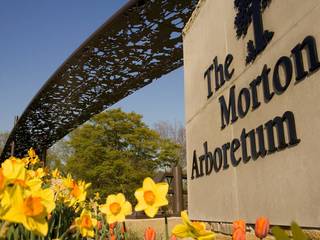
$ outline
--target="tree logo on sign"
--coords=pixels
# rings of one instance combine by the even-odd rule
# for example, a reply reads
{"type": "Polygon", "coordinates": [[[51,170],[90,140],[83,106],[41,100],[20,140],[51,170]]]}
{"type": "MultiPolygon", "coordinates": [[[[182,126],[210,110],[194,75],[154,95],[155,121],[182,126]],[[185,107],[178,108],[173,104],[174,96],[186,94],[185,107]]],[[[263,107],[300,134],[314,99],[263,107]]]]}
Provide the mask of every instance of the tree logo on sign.
{"type": "Polygon", "coordinates": [[[272,31],[264,30],[262,16],[262,14],[264,11],[270,4],[272,0],[235,0],[234,3],[237,12],[234,23],[235,25],[237,38],[246,37],[248,29],[251,22],[253,23],[254,41],[250,39],[247,45],[247,49],[248,53],[246,59],[246,64],[252,63],[255,59],[259,53],[263,51],[271,40],[274,34],[272,31]]]}

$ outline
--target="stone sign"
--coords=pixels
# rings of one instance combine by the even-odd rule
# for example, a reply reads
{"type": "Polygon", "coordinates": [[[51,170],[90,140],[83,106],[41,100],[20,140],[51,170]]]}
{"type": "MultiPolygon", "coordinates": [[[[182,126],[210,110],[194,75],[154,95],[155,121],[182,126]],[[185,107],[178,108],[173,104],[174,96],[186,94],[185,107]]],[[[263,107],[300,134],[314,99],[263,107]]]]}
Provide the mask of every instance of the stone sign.
{"type": "Polygon", "coordinates": [[[186,113],[189,212],[192,219],[217,222],[230,222],[241,217],[252,224],[259,215],[269,216],[271,224],[288,225],[294,220],[304,227],[320,227],[320,63],[318,53],[320,49],[320,0],[301,1],[297,0],[227,0],[201,0],[184,30],[185,109],[186,113]]]}

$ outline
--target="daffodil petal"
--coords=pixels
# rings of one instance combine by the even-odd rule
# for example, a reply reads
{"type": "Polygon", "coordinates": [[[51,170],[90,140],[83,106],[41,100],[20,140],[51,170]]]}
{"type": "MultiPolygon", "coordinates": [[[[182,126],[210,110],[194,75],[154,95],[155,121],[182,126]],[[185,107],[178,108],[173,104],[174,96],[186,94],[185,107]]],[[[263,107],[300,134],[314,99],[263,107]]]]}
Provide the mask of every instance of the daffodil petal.
{"type": "Polygon", "coordinates": [[[26,174],[26,170],[24,162],[22,160],[12,157],[8,158],[10,159],[5,160],[2,164],[3,172],[4,176],[8,179],[18,179],[25,180],[26,174]]]}
{"type": "Polygon", "coordinates": [[[168,192],[169,186],[167,183],[161,182],[163,183],[158,183],[156,184],[157,190],[157,192],[160,196],[165,198],[168,192]]]}
{"type": "Polygon", "coordinates": [[[42,200],[43,205],[47,208],[46,209],[47,213],[51,213],[55,208],[54,195],[53,191],[50,189],[48,188],[40,191],[42,192],[39,194],[42,200]]]}
{"type": "Polygon", "coordinates": [[[116,222],[124,222],[125,220],[125,215],[122,213],[119,214],[115,216],[116,218],[116,222]]]}
{"type": "Polygon", "coordinates": [[[117,219],[114,215],[110,214],[108,215],[107,216],[107,220],[108,224],[111,224],[117,222],[117,219]]]}
{"type": "Polygon", "coordinates": [[[126,200],[124,195],[122,193],[118,193],[116,196],[116,202],[120,204],[120,205],[124,204],[126,200]]]}
{"type": "Polygon", "coordinates": [[[87,232],[87,236],[91,238],[95,237],[94,236],[94,231],[92,230],[88,230],[87,232]]]}
{"type": "Polygon", "coordinates": [[[80,225],[80,217],[77,217],[75,220],[75,224],[78,225],[80,225]]]}
{"type": "Polygon", "coordinates": [[[83,237],[86,237],[88,234],[88,232],[86,228],[82,228],[81,227],[80,232],[83,237]]]}
{"type": "Polygon", "coordinates": [[[15,186],[12,188],[7,190],[9,191],[5,193],[5,199],[4,197],[3,201],[7,206],[8,204],[8,208],[7,210],[1,218],[5,220],[13,222],[22,223],[25,221],[25,215],[20,211],[23,201],[23,195],[22,188],[19,186],[15,186]]]}
{"type": "Polygon", "coordinates": [[[152,205],[155,207],[159,207],[168,205],[168,200],[165,198],[159,198],[161,197],[157,198],[156,202],[152,205]]]}
{"type": "Polygon", "coordinates": [[[158,209],[159,208],[155,207],[151,206],[153,207],[149,207],[144,210],[147,216],[152,218],[157,214],[158,210],[158,209]]]}
{"type": "Polygon", "coordinates": [[[143,188],[140,188],[136,190],[134,194],[136,198],[138,201],[138,202],[143,201],[144,201],[144,192],[143,188]]]}
{"type": "Polygon", "coordinates": [[[106,202],[107,205],[109,205],[115,202],[117,202],[117,198],[116,195],[112,194],[110,195],[108,195],[106,202]]]}
{"type": "Polygon", "coordinates": [[[154,181],[149,177],[148,177],[144,179],[143,184],[143,189],[144,191],[149,190],[150,190],[154,192],[155,192],[156,188],[156,185],[154,181]]]}
{"type": "Polygon", "coordinates": [[[215,239],[215,234],[212,232],[210,232],[210,234],[204,236],[200,236],[199,235],[198,240],[211,240],[215,239]]]}
{"type": "Polygon", "coordinates": [[[182,238],[190,237],[189,229],[186,225],[182,224],[179,224],[177,225],[173,228],[172,233],[173,234],[177,237],[182,238]]]}
{"type": "Polygon", "coordinates": [[[96,227],[97,225],[97,219],[93,218],[91,220],[93,227],[96,227]]]}
{"type": "Polygon", "coordinates": [[[100,205],[100,207],[99,207],[101,212],[105,214],[109,214],[109,207],[108,209],[107,204],[102,204],[104,205],[100,205]]]}
{"type": "Polygon", "coordinates": [[[127,201],[123,204],[122,209],[124,215],[128,215],[132,214],[132,208],[131,204],[127,201]]]}
{"type": "Polygon", "coordinates": [[[187,225],[188,227],[193,228],[192,222],[190,220],[187,214],[187,211],[182,211],[181,213],[181,217],[183,221],[183,223],[187,225]]]}
{"type": "Polygon", "coordinates": [[[148,209],[148,205],[143,201],[142,201],[138,202],[138,203],[135,207],[135,211],[142,211],[146,209],[147,207],[148,209]]]}
{"type": "Polygon", "coordinates": [[[27,181],[27,186],[30,187],[30,188],[32,192],[41,190],[42,180],[38,178],[33,178],[35,179],[31,179],[27,181]]]}
{"type": "Polygon", "coordinates": [[[47,222],[45,218],[38,219],[36,220],[33,218],[25,218],[25,221],[21,224],[23,224],[25,228],[37,234],[42,236],[46,236],[48,232],[48,226],[47,222]]]}

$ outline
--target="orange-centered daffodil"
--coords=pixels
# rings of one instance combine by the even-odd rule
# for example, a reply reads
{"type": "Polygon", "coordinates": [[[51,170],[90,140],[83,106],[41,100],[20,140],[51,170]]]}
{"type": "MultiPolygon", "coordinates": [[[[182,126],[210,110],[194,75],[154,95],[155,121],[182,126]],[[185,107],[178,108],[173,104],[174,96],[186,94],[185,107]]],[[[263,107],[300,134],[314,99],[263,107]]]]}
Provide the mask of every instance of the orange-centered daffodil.
{"type": "Polygon", "coordinates": [[[81,214],[80,217],[79,217],[75,219],[75,224],[78,229],[83,237],[88,237],[93,238],[94,236],[94,229],[97,225],[97,220],[91,216],[91,212],[85,209],[83,209],[81,214]]]}
{"type": "Polygon", "coordinates": [[[1,217],[4,220],[11,222],[22,223],[26,229],[33,232],[38,235],[44,236],[47,235],[48,230],[48,226],[46,217],[52,212],[55,207],[53,190],[49,189],[42,189],[28,193],[30,191],[25,191],[22,187],[18,185],[10,189],[9,196],[10,194],[11,202],[10,206],[1,217]]]}
{"type": "Polygon", "coordinates": [[[125,216],[132,214],[132,208],[131,204],[127,201],[126,201],[125,197],[121,192],[116,195],[113,194],[108,196],[106,200],[106,204],[100,206],[100,208],[101,212],[106,214],[106,218],[109,225],[110,224],[117,222],[121,222],[125,221],[125,216]]]}
{"type": "Polygon", "coordinates": [[[68,175],[63,181],[64,186],[68,188],[70,192],[70,197],[65,199],[66,200],[64,201],[69,203],[69,206],[74,206],[78,203],[85,201],[87,192],[86,189],[92,184],[90,183],[86,183],[83,181],[78,181],[78,182],[73,179],[72,179],[71,175],[68,175]]]}
{"type": "Polygon", "coordinates": [[[61,178],[61,174],[59,170],[57,168],[55,169],[51,172],[53,178],[61,178]]]}
{"type": "Polygon", "coordinates": [[[150,217],[154,217],[157,213],[160,207],[168,205],[168,201],[166,197],[168,190],[169,187],[167,183],[158,183],[156,184],[150,177],[144,179],[143,183],[143,187],[136,190],[135,195],[135,196],[138,201],[138,203],[135,208],[136,211],[145,211],[146,215],[150,217]]]}
{"type": "Polygon", "coordinates": [[[206,228],[205,223],[201,222],[191,222],[188,216],[186,211],[181,211],[181,216],[183,223],[184,224],[180,224],[176,225],[172,231],[172,234],[180,238],[187,238],[189,237],[198,240],[210,240],[215,239],[215,235],[212,231],[206,230],[206,228]]]}
{"type": "Polygon", "coordinates": [[[10,157],[10,158],[4,161],[1,166],[3,176],[5,180],[7,190],[15,186],[19,186],[23,188],[28,191],[35,191],[41,188],[42,181],[39,179],[32,177],[27,174],[27,170],[25,167],[24,163],[21,159],[13,157],[10,157]]]}

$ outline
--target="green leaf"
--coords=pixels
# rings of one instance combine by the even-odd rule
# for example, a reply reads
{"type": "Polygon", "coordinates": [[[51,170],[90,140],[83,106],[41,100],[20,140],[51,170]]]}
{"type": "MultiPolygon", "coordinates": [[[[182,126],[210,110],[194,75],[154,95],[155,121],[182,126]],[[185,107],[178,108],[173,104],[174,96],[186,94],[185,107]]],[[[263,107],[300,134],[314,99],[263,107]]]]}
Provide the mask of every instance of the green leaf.
{"type": "Polygon", "coordinates": [[[293,222],[292,221],[291,228],[293,236],[293,239],[296,240],[307,240],[309,239],[298,225],[297,223],[293,222]]]}
{"type": "Polygon", "coordinates": [[[7,233],[7,237],[9,240],[13,239],[14,235],[13,237],[14,231],[14,224],[13,224],[11,225],[10,226],[10,227],[7,233]]]}
{"type": "Polygon", "coordinates": [[[271,229],[273,230],[271,230],[273,235],[275,236],[276,240],[290,240],[289,236],[285,233],[285,231],[280,228],[281,227],[276,226],[271,229]]]}
{"type": "Polygon", "coordinates": [[[14,239],[17,240],[19,240],[20,239],[19,234],[19,228],[16,228],[13,235],[14,235],[14,239]]]}

